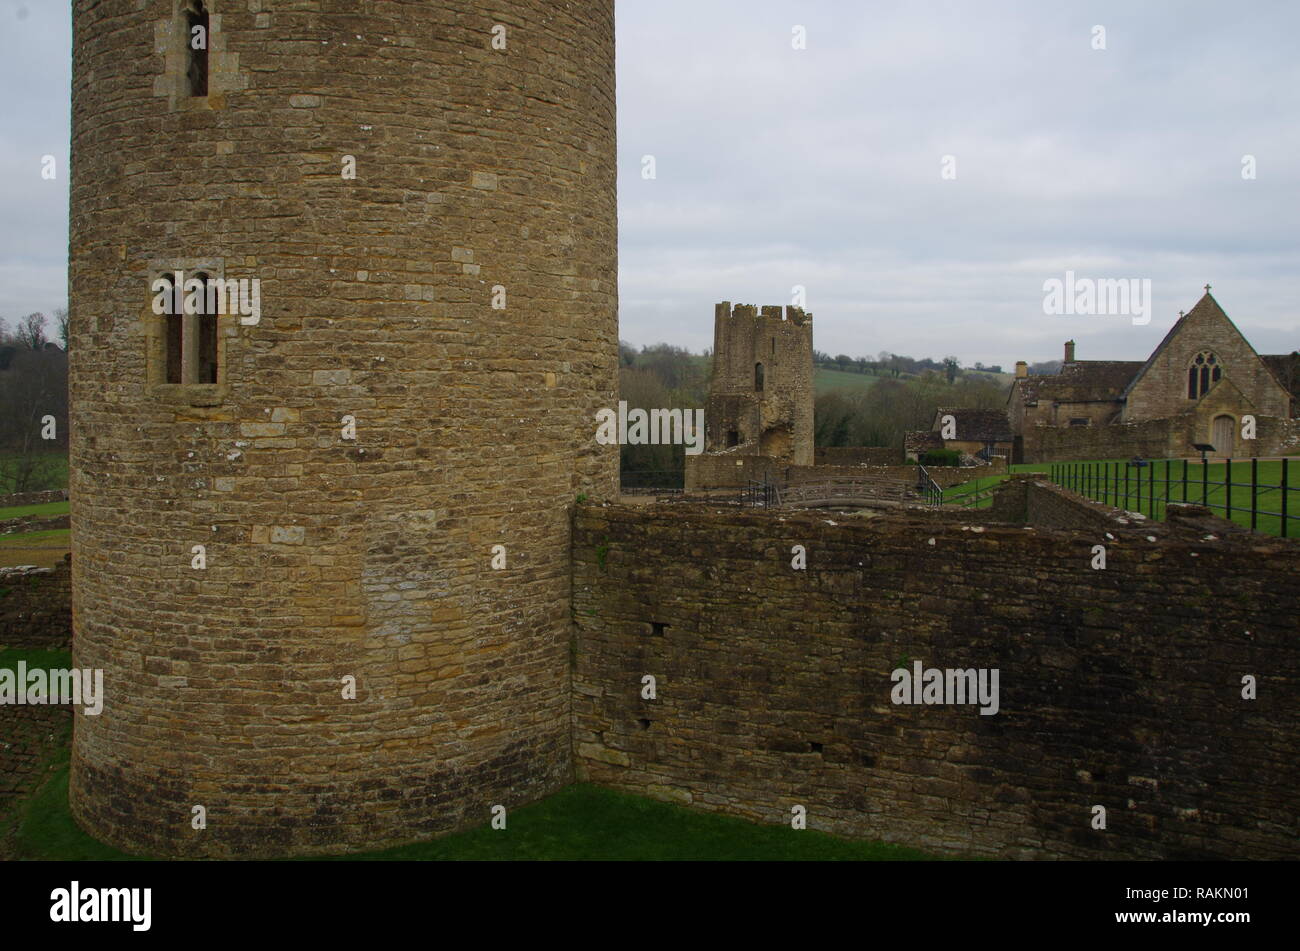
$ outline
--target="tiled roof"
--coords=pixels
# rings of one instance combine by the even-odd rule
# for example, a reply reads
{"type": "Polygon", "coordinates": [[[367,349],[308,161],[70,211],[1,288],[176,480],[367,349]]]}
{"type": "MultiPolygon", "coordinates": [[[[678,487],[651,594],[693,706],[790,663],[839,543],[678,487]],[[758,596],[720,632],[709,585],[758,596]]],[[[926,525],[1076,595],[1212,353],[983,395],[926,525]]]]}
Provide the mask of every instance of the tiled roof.
{"type": "Polygon", "coordinates": [[[937,432],[927,431],[914,431],[905,433],[904,447],[906,451],[924,451],[932,449],[944,449],[944,442],[937,432]]]}
{"type": "Polygon", "coordinates": [[[1015,380],[1014,392],[1018,392],[1021,400],[1026,403],[1041,400],[1064,402],[1104,401],[1119,400],[1135,376],[1145,365],[1145,361],[1075,361],[1064,365],[1058,374],[1029,376],[1015,380]]]}
{"type": "Polygon", "coordinates": [[[961,409],[938,409],[936,413],[933,431],[940,431],[942,416],[947,415],[954,416],[956,423],[956,440],[963,441],[1008,442],[1014,439],[1007,413],[999,410],[961,409]]]}

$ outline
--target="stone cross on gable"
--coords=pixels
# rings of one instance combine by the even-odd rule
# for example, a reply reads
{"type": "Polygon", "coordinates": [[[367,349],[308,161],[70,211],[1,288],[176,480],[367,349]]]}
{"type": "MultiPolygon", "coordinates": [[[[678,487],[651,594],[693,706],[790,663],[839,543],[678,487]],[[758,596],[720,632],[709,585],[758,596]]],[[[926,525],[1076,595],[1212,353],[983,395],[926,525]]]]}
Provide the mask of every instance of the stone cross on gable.
{"type": "Polygon", "coordinates": [[[1210,293],[1211,285],[1207,283],[1204,287],[1205,290],[1208,295],[1209,291],[1210,293]]]}

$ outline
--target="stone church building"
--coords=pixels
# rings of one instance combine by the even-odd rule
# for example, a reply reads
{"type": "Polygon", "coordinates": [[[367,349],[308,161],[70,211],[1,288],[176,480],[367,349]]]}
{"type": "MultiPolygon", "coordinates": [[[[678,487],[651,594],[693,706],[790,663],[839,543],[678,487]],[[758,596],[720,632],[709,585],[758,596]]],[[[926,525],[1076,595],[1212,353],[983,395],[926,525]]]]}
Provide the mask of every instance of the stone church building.
{"type": "Polygon", "coordinates": [[[1273,456],[1300,451],[1300,428],[1295,420],[1300,399],[1300,354],[1258,355],[1207,289],[1201,300],[1178,320],[1146,361],[1092,361],[1076,359],[1074,341],[1066,342],[1061,372],[1050,375],[1028,375],[1024,361],[1016,364],[1016,375],[1007,398],[1006,412],[1014,438],[1013,463],[1138,456],[1160,458],[1196,455],[1193,444],[1210,444],[1221,457],[1273,456]],[[1242,438],[1243,416],[1256,417],[1256,439],[1242,438]]]}

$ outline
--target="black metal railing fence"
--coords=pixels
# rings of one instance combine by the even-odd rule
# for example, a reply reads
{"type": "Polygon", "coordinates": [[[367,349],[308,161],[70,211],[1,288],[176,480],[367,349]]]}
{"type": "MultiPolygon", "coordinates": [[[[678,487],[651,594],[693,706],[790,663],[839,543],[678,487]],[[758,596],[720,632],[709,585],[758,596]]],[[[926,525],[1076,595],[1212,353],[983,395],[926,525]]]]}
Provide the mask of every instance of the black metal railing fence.
{"type": "Polygon", "coordinates": [[[1164,519],[1169,503],[1195,503],[1252,530],[1293,538],[1300,515],[1288,496],[1297,490],[1288,460],[1251,460],[1224,459],[1201,461],[1180,459],[1058,463],[1050,464],[1050,476],[1057,484],[1099,502],[1140,513],[1154,519],[1164,519]]]}

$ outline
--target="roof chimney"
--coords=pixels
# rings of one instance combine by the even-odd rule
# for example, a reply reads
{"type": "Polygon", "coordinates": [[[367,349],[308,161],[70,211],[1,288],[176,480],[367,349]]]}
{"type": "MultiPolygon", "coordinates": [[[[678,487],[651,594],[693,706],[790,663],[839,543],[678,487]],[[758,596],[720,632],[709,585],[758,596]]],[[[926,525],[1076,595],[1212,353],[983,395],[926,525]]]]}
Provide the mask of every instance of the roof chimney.
{"type": "Polygon", "coordinates": [[[1022,360],[1023,361],[1017,361],[1015,365],[1015,378],[1026,378],[1028,374],[1027,372],[1028,368],[1027,362],[1022,360]]]}
{"type": "Polygon", "coordinates": [[[1071,340],[1065,342],[1064,347],[1064,361],[1066,364],[1075,362],[1075,341],[1071,340]]]}

